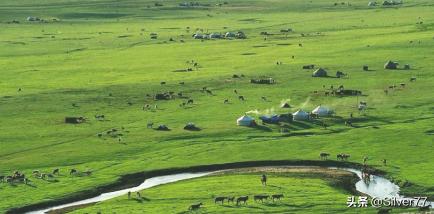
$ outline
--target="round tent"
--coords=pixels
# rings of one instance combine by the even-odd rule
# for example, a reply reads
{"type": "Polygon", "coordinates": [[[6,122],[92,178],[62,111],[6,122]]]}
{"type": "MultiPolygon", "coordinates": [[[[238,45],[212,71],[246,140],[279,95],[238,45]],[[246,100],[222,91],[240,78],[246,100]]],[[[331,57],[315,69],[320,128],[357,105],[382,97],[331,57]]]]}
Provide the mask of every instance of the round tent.
{"type": "Polygon", "coordinates": [[[237,125],[240,126],[252,126],[256,123],[255,122],[254,118],[251,117],[247,115],[245,115],[237,119],[237,125]]]}
{"type": "Polygon", "coordinates": [[[326,116],[331,114],[332,113],[328,108],[321,106],[319,106],[315,108],[312,112],[312,114],[315,114],[319,116],[326,116]]]}
{"type": "Polygon", "coordinates": [[[313,72],[312,76],[315,77],[327,77],[327,71],[322,68],[321,68],[317,69],[317,70],[313,72]]]}
{"type": "Polygon", "coordinates": [[[291,115],[293,115],[293,119],[297,121],[308,120],[309,118],[309,114],[306,112],[300,109],[301,110],[299,110],[296,112],[291,115]]]}

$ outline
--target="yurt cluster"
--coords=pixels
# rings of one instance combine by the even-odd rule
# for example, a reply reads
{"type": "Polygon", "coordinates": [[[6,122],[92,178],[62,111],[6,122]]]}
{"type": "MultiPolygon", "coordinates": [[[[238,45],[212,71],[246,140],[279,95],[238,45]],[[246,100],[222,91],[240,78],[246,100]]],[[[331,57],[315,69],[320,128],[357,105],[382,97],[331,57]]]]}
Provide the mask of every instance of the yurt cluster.
{"type": "MultiPolygon", "coordinates": [[[[324,106],[319,105],[310,112],[305,111],[301,108],[293,113],[285,114],[260,115],[259,118],[262,122],[262,124],[277,124],[281,122],[303,121],[307,121],[311,120],[315,118],[331,116],[334,112],[330,109],[324,106]]],[[[246,114],[237,119],[237,126],[244,126],[253,127],[258,125],[254,117],[250,116],[246,112],[246,114]]],[[[282,108],[288,108],[284,106],[289,106],[289,104],[285,103],[282,106],[282,108]]]]}

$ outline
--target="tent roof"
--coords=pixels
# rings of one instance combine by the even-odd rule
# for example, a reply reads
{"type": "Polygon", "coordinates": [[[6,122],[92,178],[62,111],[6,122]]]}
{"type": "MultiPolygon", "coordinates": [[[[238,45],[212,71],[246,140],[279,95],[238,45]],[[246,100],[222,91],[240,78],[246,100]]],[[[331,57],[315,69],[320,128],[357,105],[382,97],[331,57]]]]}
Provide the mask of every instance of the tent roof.
{"type": "Polygon", "coordinates": [[[253,121],[254,119],[254,118],[247,115],[245,115],[241,116],[241,117],[236,120],[238,121],[253,121]]]}
{"type": "Polygon", "coordinates": [[[301,109],[292,114],[294,116],[298,116],[299,115],[300,116],[307,115],[309,114],[301,109]]]}

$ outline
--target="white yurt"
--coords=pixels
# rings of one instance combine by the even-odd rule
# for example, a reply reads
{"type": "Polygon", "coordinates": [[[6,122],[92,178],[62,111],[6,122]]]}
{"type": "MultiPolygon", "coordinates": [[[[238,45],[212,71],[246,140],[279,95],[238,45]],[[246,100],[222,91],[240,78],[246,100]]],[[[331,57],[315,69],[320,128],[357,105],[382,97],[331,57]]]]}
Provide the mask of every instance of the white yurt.
{"type": "Polygon", "coordinates": [[[293,115],[293,119],[296,121],[308,120],[309,118],[309,113],[306,112],[300,109],[301,110],[299,110],[296,112],[291,115],[293,115]]]}
{"type": "Polygon", "coordinates": [[[237,119],[237,125],[240,126],[251,126],[255,124],[255,122],[254,118],[247,115],[245,115],[237,119]]]}
{"type": "Polygon", "coordinates": [[[331,114],[332,112],[332,111],[325,107],[320,105],[321,106],[316,107],[312,112],[312,114],[315,114],[319,116],[326,116],[331,114]]]}

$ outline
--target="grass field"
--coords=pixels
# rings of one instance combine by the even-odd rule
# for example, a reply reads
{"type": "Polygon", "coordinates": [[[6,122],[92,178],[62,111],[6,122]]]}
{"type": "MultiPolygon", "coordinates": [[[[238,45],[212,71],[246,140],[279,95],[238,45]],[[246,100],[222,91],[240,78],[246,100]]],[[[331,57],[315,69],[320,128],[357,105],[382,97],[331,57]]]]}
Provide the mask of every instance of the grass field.
{"type": "MultiPolygon", "coordinates": [[[[155,1],[137,0],[114,1],[52,0],[34,1],[28,0],[3,1],[0,6],[0,174],[9,175],[16,169],[30,176],[34,169],[49,173],[55,168],[61,168],[61,175],[51,182],[31,177],[32,185],[0,183],[0,213],[12,208],[56,199],[112,182],[125,174],[157,169],[254,160],[318,160],[319,152],[329,152],[333,158],[338,152],[351,154],[350,162],[362,163],[364,155],[369,157],[368,164],[385,172],[402,187],[403,193],[434,198],[434,154],[433,150],[434,116],[433,70],[434,64],[434,3],[430,0],[406,0],[403,5],[387,7],[368,7],[366,0],[351,0],[351,5],[335,5],[333,0],[300,1],[296,0],[234,0],[217,7],[218,1],[201,1],[202,6],[186,8],[178,6],[182,1],[162,1],[163,6],[154,6],[155,1]],[[253,128],[236,126],[236,119],[249,111],[284,113],[294,112],[300,108],[310,111],[322,103],[337,112],[334,117],[288,124],[290,134],[281,134],[279,125],[269,125],[253,128]],[[217,39],[201,41],[190,37],[198,29],[210,32],[244,31],[248,39],[217,39]],[[324,96],[322,85],[361,90],[364,96],[324,96]],[[348,78],[312,78],[312,70],[300,69],[307,64],[314,64],[327,70],[332,77],[338,70],[348,74],[348,78]],[[194,104],[180,107],[186,100],[178,97],[167,101],[157,101],[147,96],[167,91],[180,92],[194,100],[194,104]],[[410,64],[412,70],[386,70],[382,67],[387,60],[397,60],[401,65],[410,64]],[[271,77],[278,83],[272,85],[250,84],[250,78],[271,77]],[[66,116],[86,116],[87,122],[76,125],[63,123],[66,116]],[[92,175],[81,177],[67,175],[70,168],[93,171],[92,175]],[[164,132],[146,128],[151,120],[155,125],[166,124],[172,131],[164,132]],[[185,131],[182,126],[191,121],[203,129],[197,132],[185,131]],[[106,134],[96,136],[114,128],[123,134],[121,141],[106,134]],[[361,113],[357,110],[358,101],[367,101],[369,109],[361,113]],[[41,17],[49,22],[27,22],[27,16],[41,17]],[[191,59],[199,64],[192,72],[173,72],[192,67],[191,59]],[[353,128],[343,125],[353,112],[353,128]],[[294,107],[290,109],[278,108],[284,100],[294,107]],[[95,114],[105,114],[105,121],[94,120],[95,114]],[[383,90],[394,84],[399,86],[385,94],[383,90]],[[214,95],[203,94],[202,87],[208,87],[214,95]],[[292,28],[294,32],[281,35],[280,30],[292,28]],[[265,41],[260,32],[272,33],[265,41]],[[158,33],[158,39],[150,39],[150,33],[158,33]],[[245,78],[232,78],[233,74],[244,74],[245,78]],[[152,105],[152,110],[142,110],[145,104],[152,105]],[[370,71],[362,71],[362,65],[369,65],[370,71]],[[243,102],[238,100],[239,94],[247,99],[243,102]],[[321,128],[322,121],[328,125],[327,129],[321,128]],[[381,159],[387,159],[387,166],[382,165],[381,159]],[[408,81],[412,77],[418,78],[415,82],[408,81]],[[229,98],[229,104],[222,103],[229,98]]],[[[152,195],[160,191],[186,193],[182,197],[189,197],[197,188],[199,197],[211,197],[199,190],[201,185],[191,187],[192,191],[182,190],[184,185],[194,185],[193,180],[146,190],[152,195]]],[[[312,188],[330,201],[346,194],[329,186],[324,180],[314,179],[312,188]]],[[[212,184],[225,177],[198,179],[206,187],[217,188],[212,184]]],[[[174,199],[173,210],[185,209],[184,199],[174,199]]],[[[288,182],[303,182],[302,178],[278,178],[281,186],[288,182]]],[[[164,203],[159,201],[145,205],[150,209],[161,209],[164,203]]],[[[261,209],[279,212],[281,208],[260,206],[261,209]]],[[[256,175],[230,175],[239,180],[256,175]]],[[[227,212],[213,206],[206,209],[212,212],[227,212]]],[[[94,209],[109,209],[103,203],[94,209]]],[[[244,187],[232,184],[227,190],[244,187]]],[[[138,209],[133,203],[124,209],[138,209]]],[[[318,204],[313,208],[320,209],[325,204],[318,204]]]]}

